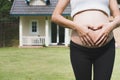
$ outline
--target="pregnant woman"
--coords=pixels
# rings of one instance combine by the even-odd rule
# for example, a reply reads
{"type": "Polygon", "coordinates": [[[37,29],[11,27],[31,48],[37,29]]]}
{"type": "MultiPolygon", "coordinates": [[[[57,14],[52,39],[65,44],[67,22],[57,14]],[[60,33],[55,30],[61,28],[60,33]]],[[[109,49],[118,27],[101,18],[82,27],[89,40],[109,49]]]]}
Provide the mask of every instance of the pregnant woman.
{"type": "Polygon", "coordinates": [[[52,21],[67,28],[73,29],[72,30],[70,45],[70,56],[71,62],[75,76],[76,80],[91,80],[92,74],[92,65],[93,67],[93,79],[96,80],[110,80],[113,68],[115,55],[115,43],[113,35],[113,30],[119,26],[120,26],[120,13],[117,2],[116,0],[59,0],[57,5],[53,13],[52,17],[52,21]],[[62,14],[64,10],[67,6],[70,2],[71,8],[71,14],[72,20],[69,20],[63,17],[62,14]],[[112,16],[113,16],[113,21],[109,21],[109,17],[112,16]]]}

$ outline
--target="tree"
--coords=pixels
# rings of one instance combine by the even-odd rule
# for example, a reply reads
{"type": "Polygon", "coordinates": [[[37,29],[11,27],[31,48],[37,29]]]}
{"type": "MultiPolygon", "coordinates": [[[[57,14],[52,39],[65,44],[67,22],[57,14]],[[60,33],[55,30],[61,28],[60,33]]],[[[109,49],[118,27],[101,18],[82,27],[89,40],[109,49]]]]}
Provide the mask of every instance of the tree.
{"type": "Polygon", "coordinates": [[[0,0],[0,17],[5,18],[3,17],[8,17],[9,15],[9,13],[13,0],[9,1],[10,0],[0,0]]]}
{"type": "Polygon", "coordinates": [[[4,47],[8,45],[10,45],[15,42],[12,42],[13,40],[16,41],[14,40],[18,41],[18,36],[17,38],[18,34],[18,25],[17,21],[18,23],[18,18],[16,17],[10,16],[10,12],[9,14],[13,1],[14,0],[0,0],[0,47],[4,47]]]}
{"type": "Polygon", "coordinates": [[[120,4],[120,0],[117,0],[118,4],[120,4]]]}

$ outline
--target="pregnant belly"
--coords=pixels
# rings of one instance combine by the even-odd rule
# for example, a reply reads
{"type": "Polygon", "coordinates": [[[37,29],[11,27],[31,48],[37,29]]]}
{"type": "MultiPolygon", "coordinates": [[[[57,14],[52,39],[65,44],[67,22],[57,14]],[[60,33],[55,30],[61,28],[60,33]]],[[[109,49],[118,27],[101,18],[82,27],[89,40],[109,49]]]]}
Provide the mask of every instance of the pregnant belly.
{"type": "MultiPolygon", "coordinates": [[[[97,29],[99,26],[104,24],[109,23],[109,19],[108,18],[103,12],[97,11],[86,11],[75,15],[73,19],[73,22],[81,26],[82,25],[91,25],[93,29],[97,29]]],[[[101,32],[102,29],[95,30],[89,29],[90,31],[89,30],[89,35],[90,35],[93,41],[95,41],[95,40],[100,32],[101,32]]],[[[73,41],[79,44],[84,46],[80,40],[79,36],[78,36],[77,32],[73,31],[72,36],[72,41],[73,41]]],[[[108,39],[106,43],[112,38],[112,33],[111,33],[109,38],[108,39]]]]}

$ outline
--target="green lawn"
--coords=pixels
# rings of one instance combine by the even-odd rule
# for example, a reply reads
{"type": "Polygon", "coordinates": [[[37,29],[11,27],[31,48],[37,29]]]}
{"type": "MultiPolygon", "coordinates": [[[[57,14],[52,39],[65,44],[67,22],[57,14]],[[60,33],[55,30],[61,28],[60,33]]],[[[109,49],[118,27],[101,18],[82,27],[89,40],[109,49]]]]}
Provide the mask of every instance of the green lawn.
{"type": "MultiPolygon", "coordinates": [[[[69,56],[69,48],[48,48],[30,49],[12,48],[0,48],[0,80],[75,80],[74,77],[71,66],[69,56]]],[[[120,79],[120,62],[120,49],[116,49],[117,53],[116,54],[116,60],[114,68],[113,77],[112,75],[112,80],[116,80],[120,79]]]]}

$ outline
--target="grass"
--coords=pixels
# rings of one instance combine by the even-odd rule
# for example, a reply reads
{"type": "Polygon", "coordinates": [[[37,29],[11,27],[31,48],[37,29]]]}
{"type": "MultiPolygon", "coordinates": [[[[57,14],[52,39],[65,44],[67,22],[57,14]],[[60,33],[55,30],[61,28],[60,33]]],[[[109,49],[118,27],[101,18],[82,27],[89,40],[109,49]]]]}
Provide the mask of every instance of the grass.
{"type": "MultiPolygon", "coordinates": [[[[29,49],[11,48],[0,48],[0,80],[75,80],[74,77],[71,66],[69,56],[69,48],[47,48],[33,49],[29,49]]],[[[120,58],[120,49],[116,49],[116,59],[113,73],[112,78],[112,80],[118,80],[120,77],[120,70],[119,72],[120,66],[120,62],[119,64],[120,58]]]]}
{"type": "Polygon", "coordinates": [[[116,49],[116,55],[114,67],[113,71],[112,80],[116,80],[120,79],[120,49],[116,49]]]}

